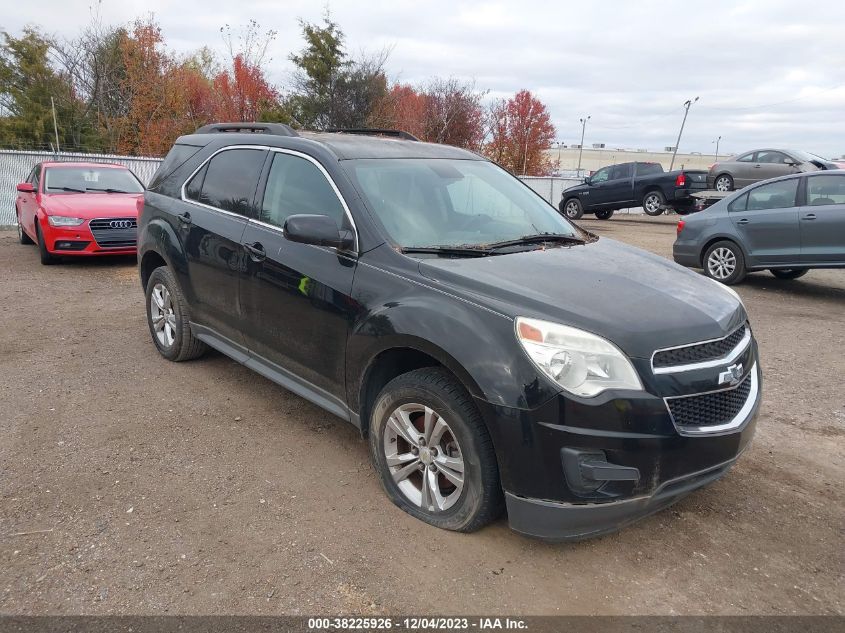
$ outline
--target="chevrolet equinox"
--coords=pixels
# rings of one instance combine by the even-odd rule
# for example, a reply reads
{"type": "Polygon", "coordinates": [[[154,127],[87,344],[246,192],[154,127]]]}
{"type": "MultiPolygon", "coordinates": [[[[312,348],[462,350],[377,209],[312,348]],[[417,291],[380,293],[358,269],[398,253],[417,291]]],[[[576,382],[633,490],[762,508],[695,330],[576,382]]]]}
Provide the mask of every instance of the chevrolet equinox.
{"type": "Polygon", "coordinates": [[[387,497],[403,511],[437,527],[469,533],[494,520],[505,508],[513,530],[546,539],[577,539],[605,533],[658,510],[724,475],[751,440],[762,387],[757,348],[743,304],[732,290],[667,260],[580,229],[506,170],[470,151],[418,141],[406,133],[388,130],[350,130],[327,133],[298,132],[281,124],[211,124],[177,140],[145,193],[138,229],[139,268],[152,341],[165,359],[184,362],[212,347],[361,429],[387,497]]]}

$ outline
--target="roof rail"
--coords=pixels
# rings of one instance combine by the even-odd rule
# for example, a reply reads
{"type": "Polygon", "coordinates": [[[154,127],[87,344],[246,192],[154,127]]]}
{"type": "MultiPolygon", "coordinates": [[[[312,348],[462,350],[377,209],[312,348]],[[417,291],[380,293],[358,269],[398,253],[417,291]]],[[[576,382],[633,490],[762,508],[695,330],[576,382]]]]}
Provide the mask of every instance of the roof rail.
{"type": "Polygon", "coordinates": [[[405,131],[401,130],[373,128],[329,128],[324,131],[331,133],[341,133],[359,135],[384,136],[413,141],[420,141],[417,137],[405,131]]]}
{"type": "Polygon", "coordinates": [[[195,134],[217,133],[259,133],[283,136],[289,136],[294,137],[299,136],[297,132],[289,126],[281,123],[237,122],[229,123],[215,123],[206,125],[199,128],[195,131],[195,134]]]}

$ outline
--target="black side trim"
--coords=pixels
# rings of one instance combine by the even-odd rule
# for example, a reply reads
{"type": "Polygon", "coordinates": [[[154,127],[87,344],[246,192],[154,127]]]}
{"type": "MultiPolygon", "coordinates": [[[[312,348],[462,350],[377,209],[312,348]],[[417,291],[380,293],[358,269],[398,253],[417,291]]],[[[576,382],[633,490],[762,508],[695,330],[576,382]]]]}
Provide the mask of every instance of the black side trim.
{"type": "Polygon", "coordinates": [[[191,322],[191,328],[195,336],[210,346],[288,390],[333,414],[360,427],[360,419],[350,411],[348,407],[342,400],[294,374],[288,370],[252,352],[247,348],[219,334],[210,328],[191,322]]]}

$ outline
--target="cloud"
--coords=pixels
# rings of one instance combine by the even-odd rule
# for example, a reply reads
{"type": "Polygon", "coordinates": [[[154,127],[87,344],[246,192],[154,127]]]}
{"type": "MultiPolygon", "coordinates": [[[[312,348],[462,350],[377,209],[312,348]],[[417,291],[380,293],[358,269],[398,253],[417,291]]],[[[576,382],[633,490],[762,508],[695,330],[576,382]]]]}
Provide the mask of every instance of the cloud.
{"type": "MultiPolygon", "coordinates": [[[[578,142],[580,116],[591,114],[585,142],[606,142],[608,146],[662,148],[675,142],[686,98],[701,97],[691,108],[681,145],[683,150],[711,152],[715,137],[722,135],[720,153],[762,146],[796,147],[830,156],[845,154],[845,48],[841,36],[845,4],[834,2],[803,6],[791,0],[711,0],[707,3],[607,0],[602,3],[551,3],[528,0],[497,2],[378,0],[367,2],[331,1],[332,18],[345,30],[349,51],[393,49],[387,66],[392,76],[404,82],[421,82],[434,75],[470,78],[493,96],[503,96],[528,87],[548,104],[561,141],[578,142]]],[[[303,46],[297,17],[319,22],[324,4],[307,0],[272,1],[268,0],[151,0],[136,2],[105,1],[101,8],[105,21],[122,22],[153,11],[171,45],[185,53],[204,45],[221,50],[220,25],[238,25],[250,17],[279,32],[272,50],[271,78],[284,85],[293,70],[287,56],[303,46]]],[[[13,32],[32,22],[53,33],[71,35],[88,21],[90,0],[22,4],[2,18],[1,26],[13,32]]]]}

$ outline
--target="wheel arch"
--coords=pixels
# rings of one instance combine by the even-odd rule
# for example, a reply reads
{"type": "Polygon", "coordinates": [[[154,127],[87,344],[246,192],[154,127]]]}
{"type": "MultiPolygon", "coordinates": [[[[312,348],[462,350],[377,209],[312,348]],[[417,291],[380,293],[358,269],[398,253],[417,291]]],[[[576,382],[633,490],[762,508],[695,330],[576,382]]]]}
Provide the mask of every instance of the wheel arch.
{"type": "Polygon", "coordinates": [[[138,238],[138,262],[139,276],[143,289],[146,289],[146,283],[155,268],[164,265],[169,267],[177,277],[186,269],[185,255],[182,250],[180,241],[169,223],[161,219],[154,219],[140,228],[138,238]]]}
{"type": "Polygon", "coordinates": [[[710,237],[704,244],[699,254],[698,259],[702,269],[705,265],[704,258],[708,250],[716,243],[722,241],[727,241],[737,246],[741,252],[745,261],[746,269],[750,270],[751,268],[748,263],[749,258],[748,254],[743,246],[735,237],[730,235],[721,234],[719,235],[710,237]]]}

